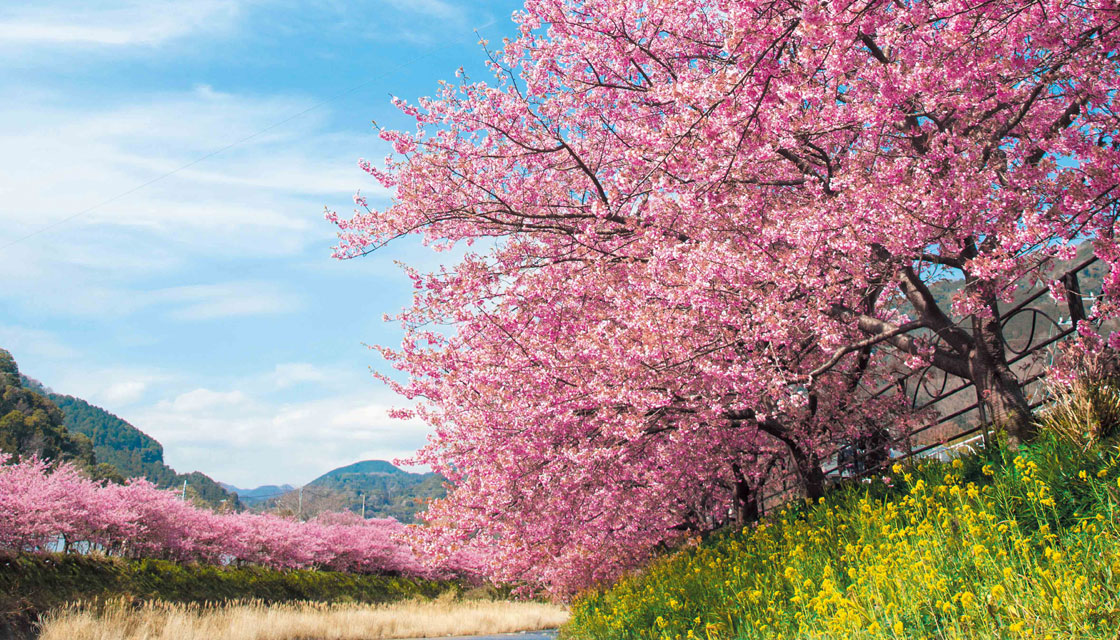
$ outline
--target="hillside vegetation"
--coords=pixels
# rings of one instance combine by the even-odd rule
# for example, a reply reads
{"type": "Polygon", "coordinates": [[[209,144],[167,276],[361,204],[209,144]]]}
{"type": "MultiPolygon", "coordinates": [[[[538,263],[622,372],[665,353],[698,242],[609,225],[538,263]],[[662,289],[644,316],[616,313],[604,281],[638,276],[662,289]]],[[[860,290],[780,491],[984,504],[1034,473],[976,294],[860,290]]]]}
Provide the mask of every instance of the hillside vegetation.
{"type": "Polygon", "coordinates": [[[84,435],[92,442],[94,452],[99,460],[114,465],[124,477],[142,477],[162,488],[182,487],[184,480],[190,493],[205,503],[216,506],[227,500],[234,507],[237,499],[208,476],[200,472],[178,473],[164,462],[162,445],[153,438],[119,417],[80,398],[50,392],[47,397],[61,409],[65,417],[65,424],[70,431],[84,435]]]}
{"type": "Polygon", "coordinates": [[[243,502],[255,508],[293,515],[299,510],[305,518],[323,512],[346,510],[372,518],[392,518],[405,523],[413,523],[417,513],[424,510],[430,500],[442,498],[446,495],[444,476],[434,473],[414,473],[405,471],[384,460],[364,460],[329,471],[304,486],[301,505],[297,490],[292,490],[259,497],[253,495],[255,491],[264,491],[264,487],[241,494],[236,488],[243,502]]]}
{"type": "Polygon", "coordinates": [[[13,460],[34,456],[44,459],[71,462],[95,478],[120,481],[122,477],[112,465],[99,463],[92,442],[83,434],[73,432],[67,428],[63,412],[41,393],[23,386],[17,363],[8,351],[0,348],[0,453],[11,455],[13,460]]]}
{"type": "Polygon", "coordinates": [[[121,482],[127,478],[143,478],[162,488],[181,487],[186,480],[188,496],[212,506],[239,507],[236,496],[228,492],[208,476],[196,471],[184,475],[164,464],[162,444],[119,417],[80,398],[55,393],[40,382],[20,373],[17,363],[8,351],[0,348],[0,450],[18,458],[22,455],[35,455],[46,460],[75,462],[95,478],[121,482]]]}
{"type": "Polygon", "coordinates": [[[443,477],[434,473],[412,473],[400,469],[388,462],[379,460],[366,460],[335,469],[313,480],[308,487],[338,492],[346,496],[348,503],[347,507],[353,510],[360,510],[363,495],[366,503],[366,515],[370,517],[392,517],[402,522],[413,522],[416,513],[423,510],[428,500],[442,498],[445,494],[443,477]]]}
{"type": "Polygon", "coordinates": [[[924,462],[915,467],[895,466],[889,477],[835,491],[818,504],[797,504],[750,528],[726,533],[662,559],[604,591],[588,593],[576,602],[566,639],[817,638],[1114,638],[1120,625],[1120,458],[1115,442],[1085,448],[1049,433],[1019,453],[959,458],[948,464],[924,462]]]}

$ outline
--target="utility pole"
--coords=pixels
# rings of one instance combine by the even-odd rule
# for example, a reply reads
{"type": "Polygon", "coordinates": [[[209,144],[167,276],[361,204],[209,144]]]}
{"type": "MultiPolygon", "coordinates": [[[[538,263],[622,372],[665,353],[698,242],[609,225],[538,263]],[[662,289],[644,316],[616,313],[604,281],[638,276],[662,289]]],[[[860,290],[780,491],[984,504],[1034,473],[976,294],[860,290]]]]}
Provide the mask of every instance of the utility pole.
{"type": "Polygon", "coordinates": [[[302,486],[299,488],[298,501],[298,511],[297,520],[303,521],[302,520],[303,487],[302,486]]]}
{"type": "Polygon", "coordinates": [[[366,516],[366,495],[362,493],[362,519],[364,520],[366,516]]]}
{"type": "Polygon", "coordinates": [[[187,479],[184,479],[183,484],[183,486],[181,492],[181,500],[185,501],[185,493],[187,485],[187,479]]]}

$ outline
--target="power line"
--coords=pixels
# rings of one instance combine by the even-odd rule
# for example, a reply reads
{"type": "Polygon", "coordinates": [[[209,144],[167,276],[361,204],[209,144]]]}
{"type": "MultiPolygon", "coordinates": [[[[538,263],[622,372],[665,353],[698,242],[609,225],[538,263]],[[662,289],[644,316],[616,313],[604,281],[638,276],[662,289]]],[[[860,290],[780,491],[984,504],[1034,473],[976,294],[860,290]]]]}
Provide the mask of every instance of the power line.
{"type": "MultiPolygon", "coordinates": [[[[228,150],[254,139],[274,129],[374,83],[396,72],[459,44],[464,41],[452,41],[438,48],[431,50],[424,54],[412,57],[372,78],[340,92],[253,133],[208,153],[165,173],[100,202],[0,245],[0,252],[41,234],[54,229],[106,205],[121,199],[228,150]]],[[[493,24],[492,21],[479,28],[484,28],[493,24]]]]}

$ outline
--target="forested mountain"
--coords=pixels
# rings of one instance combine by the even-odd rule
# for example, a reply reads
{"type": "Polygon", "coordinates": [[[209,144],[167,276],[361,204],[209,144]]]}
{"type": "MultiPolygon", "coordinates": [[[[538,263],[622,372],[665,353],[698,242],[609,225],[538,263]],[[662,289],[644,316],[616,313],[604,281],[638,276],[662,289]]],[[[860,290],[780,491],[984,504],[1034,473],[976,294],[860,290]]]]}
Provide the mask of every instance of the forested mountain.
{"type": "Polygon", "coordinates": [[[48,398],[32,389],[23,388],[17,363],[8,351],[0,348],[0,451],[11,455],[16,461],[27,456],[36,456],[43,459],[73,462],[97,479],[122,480],[112,465],[98,464],[91,441],[83,435],[71,432],[65,425],[63,413],[48,398]]]}
{"type": "Polygon", "coordinates": [[[357,511],[361,509],[362,497],[365,496],[367,517],[392,517],[403,522],[413,522],[416,513],[424,509],[427,500],[445,497],[444,478],[436,473],[413,473],[402,470],[384,460],[365,460],[332,470],[309,483],[306,488],[320,491],[325,490],[341,494],[349,500],[349,509],[357,511]]]}
{"type": "Polygon", "coordinates": [[[239,500],[245,505],[250,506],[264,502],[271,498],[274,498],[294,490],[294,486],[287,484],[279,485],[264,485],[251,489],[243,489],[227,483],[218,483],[226,490],[231,493],[237,494],[239,500]]]}
{"type": "Polygon", "coordinates": [[[300,512],[305,518],[321,511],[347,509],[361,514],[364,498],[366,518],[393,518],[406,523],[414,521],[416,513],[423,510],[427,501],[445,497],[444,478],[436,473],[411,473],[398,468],[388,462],[380,460],[365,460],[341,467],[326,473],[304,486],[301,505],[298,489],[260,502],[260,508],[292,514],[300,512]]]}
{"type": "Polygon", "coordinates": [[[142,477],[163,488],[181,488],[186,480],[188,494],[212,506],[240,507],[237,497],[227,492],[209,477],[199,472],[181,474],[164,464],[162,444],[119,417],[82,399],[55,393],[38,381],[20,374],[18,367],[8,351],[0,350],[0,449],[17,455],[34,453],[48,459],[71,460],[88,469],[96,477],[121,481],[125,478],[142,477]]]}
{"type": "Polygon", "coordinates": [[[210,505],[219,506],[225,501],[229,501],[230,506],[237,506],[237,497],[229,493],[210,477],[197,471],[184,474],[177,472],[164,463],[162,444],[119,417],[80,398],[52,393],[47,396],[60,408],[65,416],[65,424],[71,431],[88,437],[99,460],[112,464],[126,477],[143,477],[161,487],[180,488],[186,480],[187,491],[210,505]]]}

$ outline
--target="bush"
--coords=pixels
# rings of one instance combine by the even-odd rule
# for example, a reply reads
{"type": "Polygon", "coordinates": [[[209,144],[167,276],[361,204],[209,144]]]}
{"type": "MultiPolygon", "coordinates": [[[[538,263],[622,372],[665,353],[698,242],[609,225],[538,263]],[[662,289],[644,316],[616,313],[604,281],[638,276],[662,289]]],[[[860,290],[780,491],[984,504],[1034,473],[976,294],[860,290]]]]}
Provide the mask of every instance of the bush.
{"type": "Polygon", "coordinates": [[[1113,438],[1120,434],[1120,357],[1111,349],[1091,348],[1076,342],[1065,352],[1062,366],[1077,373],[1072,379],[1055,381],[1049,385],[1050,401],[1040,415],[1039,426],[1071,444],[1090,450],[1099,442],[1113,438]]]}

